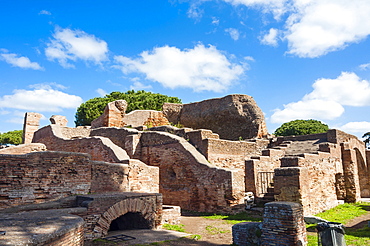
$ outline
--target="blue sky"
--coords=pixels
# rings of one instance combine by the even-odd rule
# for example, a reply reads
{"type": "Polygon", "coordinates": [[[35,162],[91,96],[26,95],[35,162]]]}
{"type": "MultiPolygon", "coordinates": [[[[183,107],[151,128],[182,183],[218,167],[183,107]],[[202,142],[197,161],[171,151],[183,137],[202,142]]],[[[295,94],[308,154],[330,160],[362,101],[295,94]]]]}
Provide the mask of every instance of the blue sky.
{"type": "Polygon", "coordinates": [[[283,123],[296,119],[317,119],[335,128],[360,136],[370,130],[369,108],[370,104],[370,17],[370,0],[221,0],[117,1],[82,1],[4,0],[0,12],[0,132],[22,129],[24,112],[37,112],[44,115],[40,125],[48,125],[50,116],[55,114],[68,116],[69,126],[73,127],[75,110],[83,101],[115,91],[144,90],[180,97],[185,104],[236,93],[251,95],[265,114],[267,126],[270,134],[283,123]]]}

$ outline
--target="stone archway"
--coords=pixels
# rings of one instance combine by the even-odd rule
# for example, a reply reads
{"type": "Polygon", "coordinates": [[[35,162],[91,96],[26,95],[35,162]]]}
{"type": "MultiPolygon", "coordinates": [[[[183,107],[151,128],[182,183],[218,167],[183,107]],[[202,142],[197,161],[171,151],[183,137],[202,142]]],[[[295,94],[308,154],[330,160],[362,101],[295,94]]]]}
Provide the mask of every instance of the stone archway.
{"type": "Polygon", "coordinates": [[[146,222],[146,224],[149,229],[153,229],[158,227],[160,222],[159,217],[158,210],[157,212],[156,204],[150,203],[145,199],[133,197],[134,198],[129,198],[118,202],[113,205],[106,211],[101,215],[94,228],[93,231],[98,234],[102,236],[107,236],[108,232],[113,221],[122,216],[128,213],[140,213],[142,217],[146,222]]]}

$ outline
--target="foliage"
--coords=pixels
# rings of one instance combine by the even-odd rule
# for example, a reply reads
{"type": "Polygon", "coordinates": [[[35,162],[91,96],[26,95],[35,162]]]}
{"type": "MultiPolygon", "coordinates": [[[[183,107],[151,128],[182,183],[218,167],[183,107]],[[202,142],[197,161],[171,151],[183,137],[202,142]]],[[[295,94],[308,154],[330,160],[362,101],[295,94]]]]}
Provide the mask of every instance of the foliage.
{"type": "MultiPolygon", "coordinates": [[[[370,210],[370,203],[357,203],[351,204],[345,203],[347,204],[342,204],[336,207],[316,215],[317,216],[332,222],[336,222],[340,223],[345,224],[351,220],[366,213],[370,210]]],[[[363,229],[355,229],[345,228],[346,235],[345,233],[345,238],[347,245],[354,245],[359,246],[366,245],[370,245],[370,229],[366,225],[363,229]]],[[[308,246],[312,246],[317,245],[317,235],[308,235],[308,246]]]]}
{"type": "Polygon", "coordinates": [[[206,230],[209,234],[216,235],[214,234],[230,233],[230,231],[228,230],[221,230],[220,228],[213,226],[210,225],[206,226],[206,230]]]}
{"type": "Polygon", "coordinates": [[[245,222],[261,222],[262,220],[262,216],[253,214],[249,214],[246,212],[242,212],[240,213],[228,215],[224,215],[216,214],[203,216],[201,217],[213,220],[217,220],[221,219],[230,224],[235,224],[245,222]]]}
{"type": "Polygon", "coordinates": [[[362,137],[362,138],[366,138],[364,141],[364,142],[369,149],[370,145],[370,132],[365,133],[362,137]]]}
{"type": "Polygon", "coordinates": [[[184,226],[183,224],[175,225],[167,224],[163,224],[163,228],[167,230],[171,230],[181,232],[185,232],[184,226]]]}
{"type": "Polygon", "coordinates": [[[103,113],[105,108],[108,103],[117,100],[126,100],[128,105],[127,107],[126,114],[134,110],[156,110],[161,111],[164,103],[182,103],[180,99],[176,97],[172,97],[156,93],[147,92],[143,90],[139,91],[130,90],[126,92],[113,92],[103,97],[98,97],[90,99],[80,105],[77,109],[75,116],[75,122],[76,126],[90,125],[93,120],[97,118],[103,113]]]}
{"type": "Polygon", "coordinates": [[[274,135],[279,136],[305,135],[312,134],[323,133],[328,131],[328,125],[324,124],[318,120],[314,120],[310,119],[312,120],[296,120],[285,123],[275,130],[274,135]]]}
{"type": "Polygon", "coordinates": [[[17,145],[22,143],[22,140],[23,130],[13,130],[15,131],[11,131],[1,134],[0,132],[0,144],[6,145],[9,144],[17,145]]]}

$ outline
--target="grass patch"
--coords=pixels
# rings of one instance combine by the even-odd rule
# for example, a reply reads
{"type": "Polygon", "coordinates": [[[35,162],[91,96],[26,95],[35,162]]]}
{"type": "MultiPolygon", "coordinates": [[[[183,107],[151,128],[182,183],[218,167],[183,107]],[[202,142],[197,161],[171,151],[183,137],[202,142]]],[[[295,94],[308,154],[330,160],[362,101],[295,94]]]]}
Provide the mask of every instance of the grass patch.
{"type": "Polygon", "coordinates": [[[181,232],[185,232],[184,226],[183,224],[175,225],[167,224],[163,224],[163,228],[167,230],[171,230],[181,232]]]}
{"type": "Polygon", "coordinates": [[[203,237],[200,235],[197,234],[189,236],[190,239],[197,240],[199,240],[203,237]]]}
{"type": "Polygon", "coordinates": [[[249,214],[246,212],[241,212],[241,213],[229,215],[223,215],[217,214],[202,216],[204,218],[214,220],[223,220],[228,223],[231,224],[235,224],[245,222],[261,222],[262,220],[262,216],[253,214],[249,214]]]}
{"type": "MultiPolygon", "coordinates": [[[[341,204],[336,207],[316,215],[317,216],[332,222],[336,222],[344,224],[348,223],[349,221],[370,211],[370,203],[355,203],[351,204],[345,203],[347,204],[341,204]]],[[[366,226],[361,229],[355,229],[345,228],[345,241],[348,246],[357,246],[370,245],[370,228],[366,226]]],[[[318,240],[317,235],[307,235],[308,239],[308,246],[316,246],[318,240]]],[[[315,231],[316,225],[307,225],[307,231],[315,231]]]]}
{"type": "Polygon", "coordinates": [[[230,231],[228,230],[222,230],[219,228],[214,226],[208,225],[210,226],[206,226],[206,229],[208,233],[213,235],[217,234],[226,233],[230,233],[230,231]]]}

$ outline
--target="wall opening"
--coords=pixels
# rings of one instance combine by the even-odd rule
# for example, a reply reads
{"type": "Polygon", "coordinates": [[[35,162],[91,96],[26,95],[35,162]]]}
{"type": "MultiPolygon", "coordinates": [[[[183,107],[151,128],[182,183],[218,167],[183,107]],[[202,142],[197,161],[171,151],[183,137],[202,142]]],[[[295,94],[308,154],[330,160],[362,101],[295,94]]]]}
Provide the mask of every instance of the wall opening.
{"type": "Polygon", "coordinates": [[[126,230],[133,229],[150,229],[150,222],[144,218],[140,212],[129,212],[117,218],[111,222],[110,227],[108,231],[126,230]]]}

